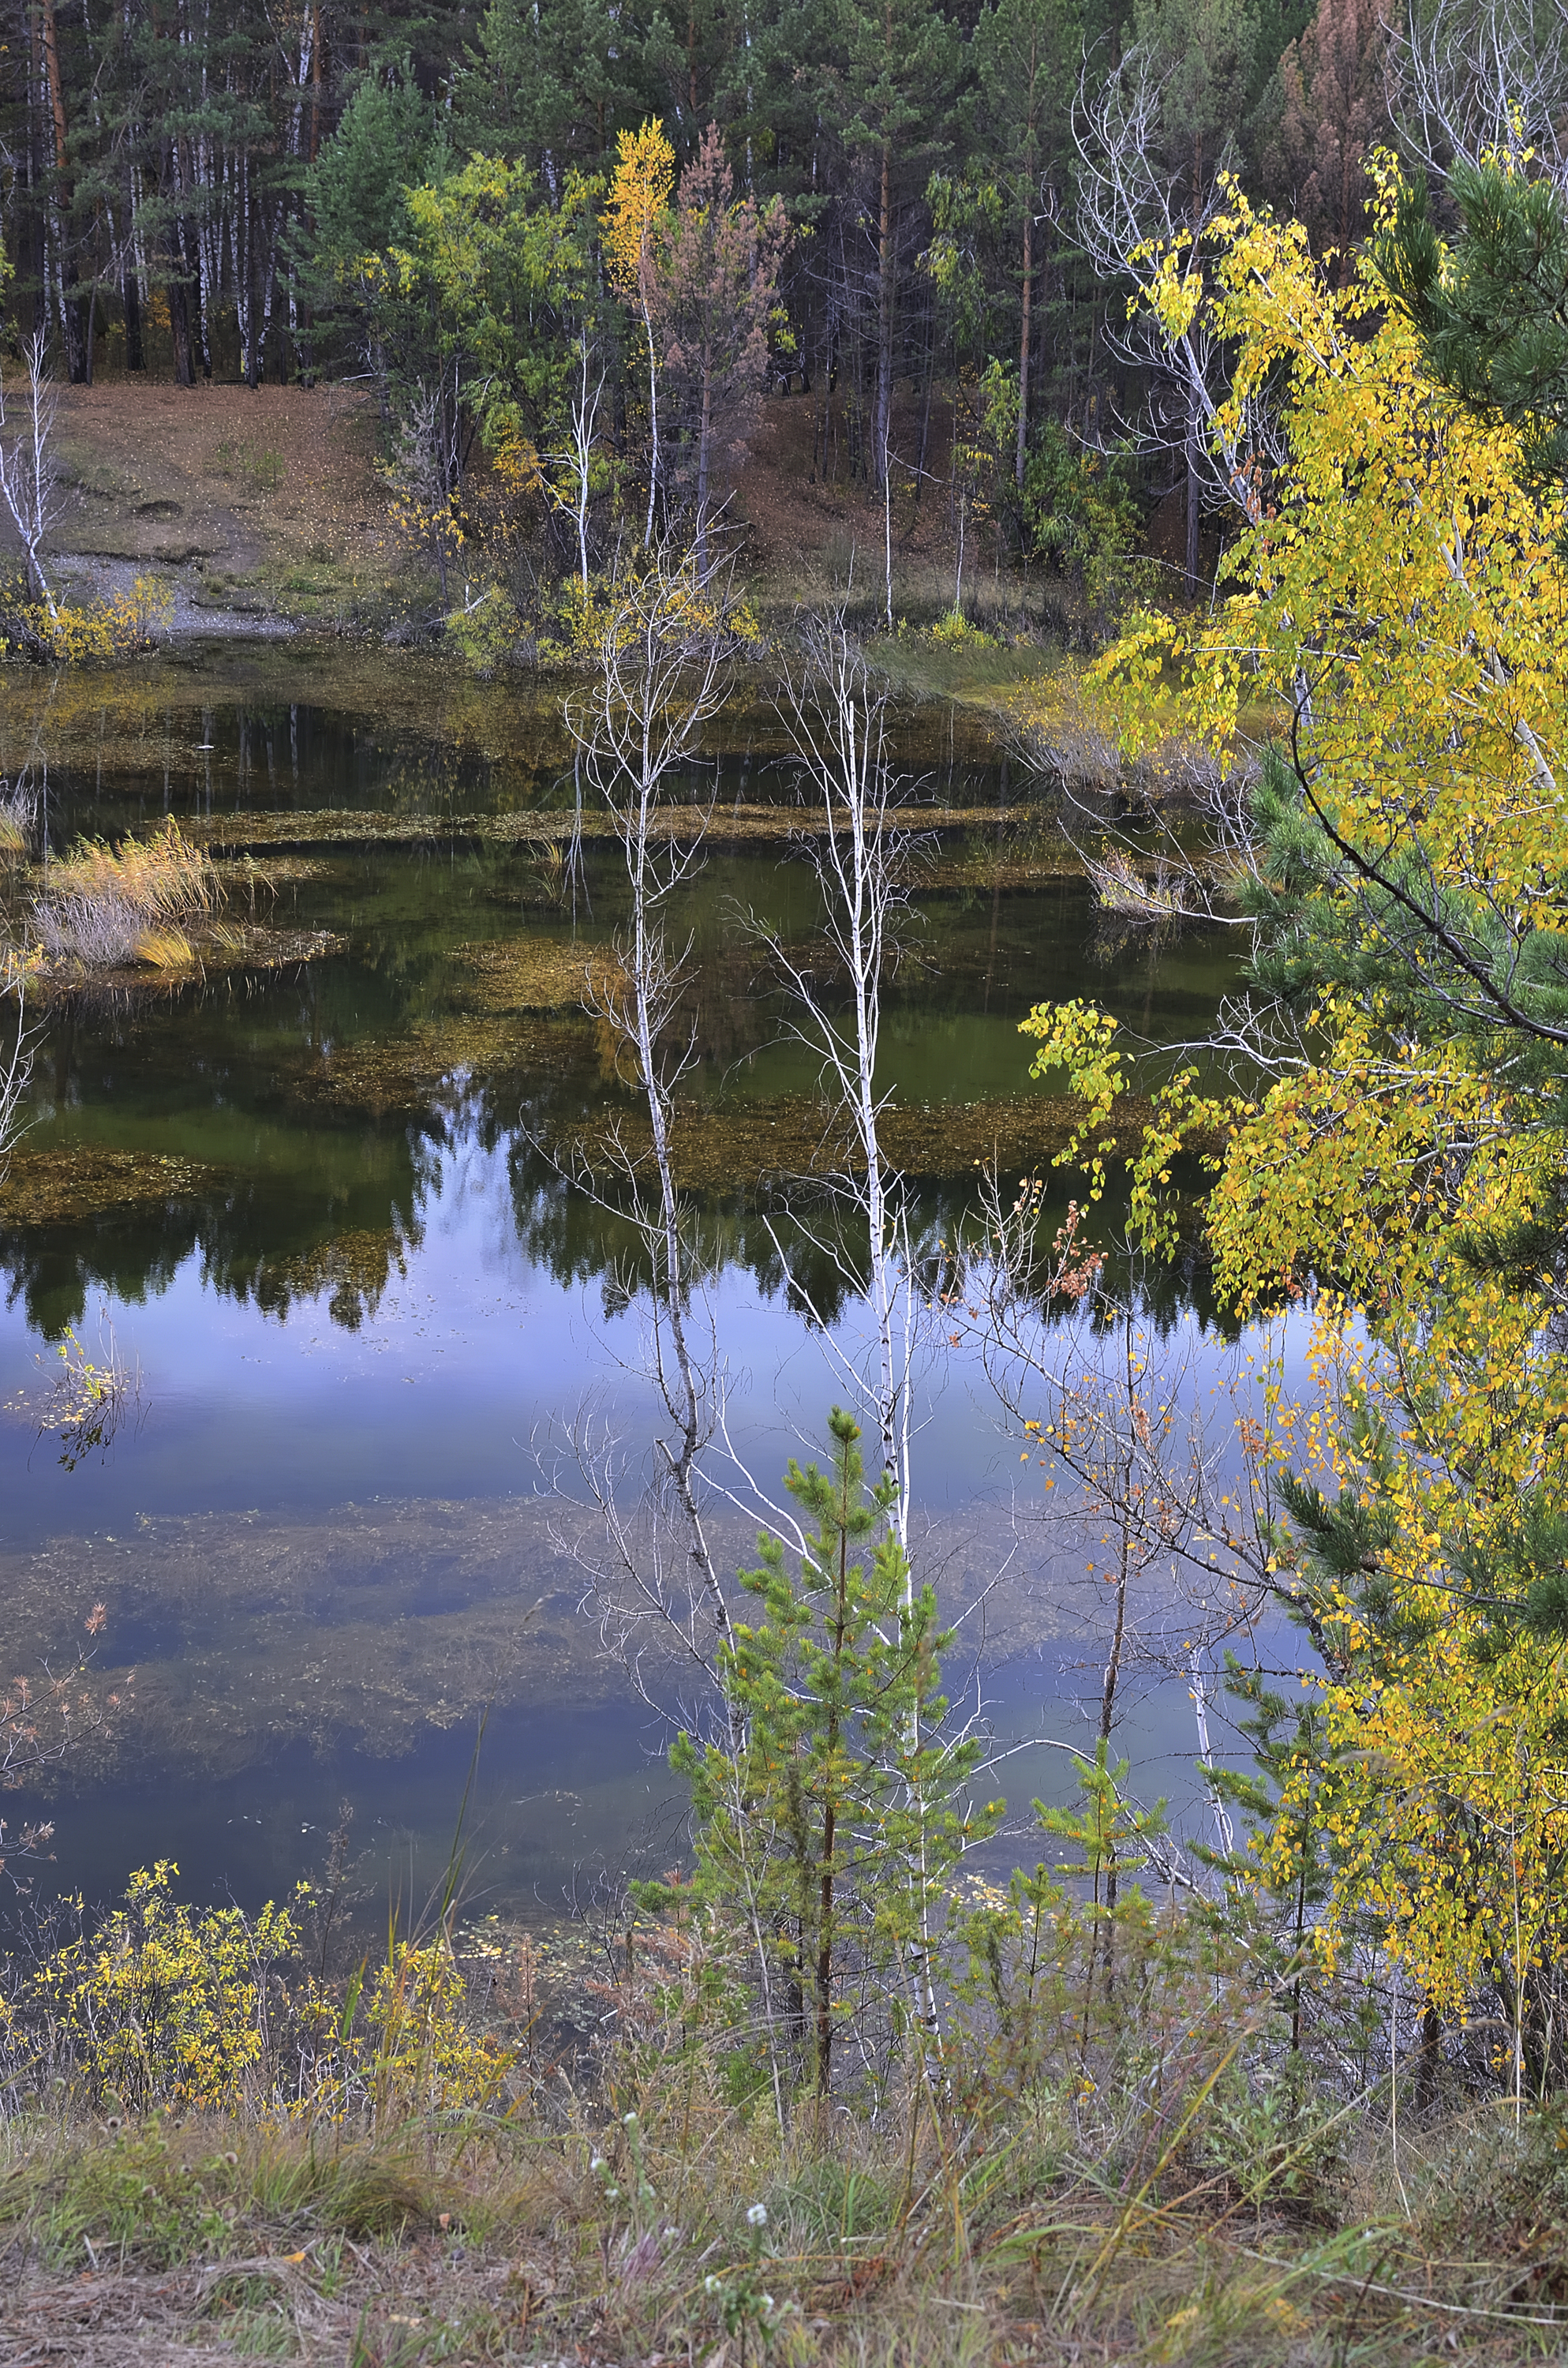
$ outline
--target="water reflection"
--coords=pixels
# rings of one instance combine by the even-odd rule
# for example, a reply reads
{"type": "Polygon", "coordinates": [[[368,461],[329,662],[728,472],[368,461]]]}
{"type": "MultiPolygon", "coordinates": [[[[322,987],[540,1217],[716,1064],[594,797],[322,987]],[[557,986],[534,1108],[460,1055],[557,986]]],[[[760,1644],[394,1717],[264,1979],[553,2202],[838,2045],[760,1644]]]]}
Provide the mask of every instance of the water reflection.
{"type": "MultiPolygon", "coordinates": [[[[437,835],[413,845],[328,846],[278,882],[276,908],[288,926],[339,932],[343,950],[292,971],[218,975],[156,996],[66,997],[48,1011],[28,1139],[0,1207],[0,1402],[35,1389],[40,1348],[106,1304],[142,1369],[144,1420],[68,1474],[20,1417],[0,1422],[5,1578],[16,1665],[46,1656],[96,1600],[110,1604],[104,1668],[137,1668],[134,1717],[99,1763],[73,1770],[77,1807],[61,1819],[64,1871],[97,1887],[169,1848],[251,1896],[310,1861],[341,1790],[372,1783],[398,1827],[443,1826],[442,1775],[482,1702],[502,1704],[488,1748],[506,1888],[553,1887],[647,1813],[667,1850],[666,1785],[629,1728],[619,1675],[598,1661],[537,1450],[596,1395],[635,1442],[650,1418],[636,1371],[635,1232],[574,1180],[574,1145],[635,1108],[602,1032],[539,981],[608,945],[625,898],[610,848],[590,843],[575,919],[528,850],[437,835]],[[562,1771],[595,1736],[600,1781],[587,1821],[541,1804],[584,1790],[562,1771]]],[[[1231,976],[1231,947],[1199,938],[1107,947],[1048,819],[1025,803],[1016,824],[944,832],[915,890],[914,930],[887,1001],[883,1082],[908,1113],[913,1224],[934,1281],[971,1206],[978,1161],[1047,1156],[1052,1142],[1016,1028],[1033,1000],[1089,992],[1156,1042],[1199,1035],[1231,976]]],[[[671,927],[694,939],[695,985],[684,1018],[700,1053],[684,1122],[740,1448],[767,1477],[819,1430],[836,1380],[812,1320],[856,1324],[855,1274],[817,1247],[822,1190],[798,1175],[817,1082],[743,923],[756,910],[802,946],[822,928],[812,870],[779,845],[717,848],[671,927]]],[[[560,797],[564,747],[554,703],[440,689],[444,734],[419,735],[404,686],[382,682],[387,712],[260,695],[230,672],[104,690],[96,755],[88,712],[56,712],[49,777],[53,843],[172,811],[503,812],[560,797]]],[[[934,1349],[917,1470],[926,1557],[958,1609],[990,1587],[987,1648],[1051,1692],[1067,1549],[1016,1524],[1013,1456],[973,1357],[934,1349]]],[[[944,803],[997,806],[1017,791],[943,715],[903,724],[905,759],[931,757],[944,803]]],[[[694,790],[745,803],[778,787],[771,719],[743,713],[694,790]]],[[[1188,1259],[1145,1284],[1145,1320],[1190,1342],[1208,1324],[1200,1267],[1188,1259]]],[[[749,1526],[737,1517],[727,1550],[747,1556],[749,1526]]]]}

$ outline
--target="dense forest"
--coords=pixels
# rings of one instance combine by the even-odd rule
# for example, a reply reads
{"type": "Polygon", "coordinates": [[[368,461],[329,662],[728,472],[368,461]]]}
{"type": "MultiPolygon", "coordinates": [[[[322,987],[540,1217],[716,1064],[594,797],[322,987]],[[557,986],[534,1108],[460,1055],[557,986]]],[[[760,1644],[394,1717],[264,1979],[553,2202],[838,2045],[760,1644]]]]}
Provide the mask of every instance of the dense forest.
{"type": "Polygon", "coordinates": [[[558,565],[587,567],[608,491],[653,522],[658,491],[714,502],[766,385],[812,408],[811,462],[880,492],[892,471],[917,499],[937,454],[968,516],[999,518],[1016,549],[1125,544],[1126,469],[1083,484],[1076,456],[1140,436],[1139,494],[1186,492],[1187,579],[1196,577],[1204,472],[1192,393],[1166,355],[1140,354],[1126,337],[1125,233],[1204,220],[1226,172],[1301,218],[1318,246],[1344,249],[1363,229],[1366,154],[1391,128],[1411,88],[1377,0],[809,0],[762,13],[733,0],[636,12],[590,0],[350,7],[41,0],[22,13],[6,55],[3,201],[10,318],[24,334],[47,327],[61,372],[77,384],[124,372],[272,382],[369,374],[379,392],[406,516],[441,575],[461,529],[449,507],[475,461],[498,461],[503,490],[546,492],[558,565]],[[1128,141],[1160,219],[1124,222],[1128,141]]]}

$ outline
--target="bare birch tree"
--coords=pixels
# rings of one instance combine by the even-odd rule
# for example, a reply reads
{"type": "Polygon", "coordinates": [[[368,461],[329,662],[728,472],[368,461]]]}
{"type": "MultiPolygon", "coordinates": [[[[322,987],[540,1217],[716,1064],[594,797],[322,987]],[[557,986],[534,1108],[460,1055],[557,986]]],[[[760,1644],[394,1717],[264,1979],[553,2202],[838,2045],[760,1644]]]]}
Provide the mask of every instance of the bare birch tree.
{"type": "MultiPolygon", "coordinates": [[[[880,1122],[890,1095],[877,1082],[884,980],[896,959],[898,922],[906,911],[915,841],[906,788],[893,773],[886,740],[886,695],[873,692],[864,659],[838,616],[805,627],[803,666],[785,680],[779,710],[805,788],[821,807],[825,827],[808,843],[823,896],[829,959],[824,977],[766,921],[752,926],[791,995],[793,1032],[821,1061],[832,1133],[846,1135],[846,1155],[833,1179],[836,1222],[816,1242],[856,1298],[865,1292],[873,1333],[868,1356],[858,1355],[823,1326],[831,1356],[869,1421],[892,1487],[888,1517],[905,1572],[902,1619],[913,1612],[915,1577],[908,1554],[913,1485],[912,1443],[916,1364],[930,1330],[926,1300],[917,1277],[908,1196],[883,1154],[880,1122]]],[[[920,1932],[905,1966],[916,2023],[932,2044],[939,2032],[936,1975],[937,1942],[930,1922],[927,1807],[920,1793],[923,1736],[914,1732],[907,1750],[920,1932]]]]}
{"type": "Polygon", "coordinates": [[[922,1300],[915,1274],[908,1200],[882,1152],[880,1121],[890,1096],[876,1083],[884,981],[896,958],[898,924],[905,913],[915,837],[905,790],[892,771],[886,742],[886,695],[872,690],[863,656],[837,617],[806,626],[804,665],[785,679],[779,712],[805,786],[822,810],[825,828],[807,843],[824,900],[828,959],[824,975],[770,924],[753,918],[753,929],[790,994],[790,1029],[820,1060],[836,1133],[846,1134],[847,1156],[833,1179],[841,1224],[820,1244],[851,1292],[867,1295],[873,1336],[869,1361],[828,1343],[845,1380],[868,1417],[896,1490],[893,1526],[906,1553],[912,1486],[911,1440],[914,1372],[922,1324],[922,1300]],[[846,1009],[837,1008],[837,994],[846,990],[846,1009]]]}
{"type": "Polygon", "coordinates": [[[651,1623],[677,1643],[710,1682],[716,1676],[715,1647],[731,1636],[731,1620],[710,1536],[701,1460],[722,1419],[723,1368],[710,1316],[699,1298],[704,1261],[675,1172],[672,1140],[675,1093],[697,1057],[694,1028],[681,1018],[692,949],[669,934],[669,901],[699,866],[708,809],[676,801],[677,780],[730,690],[735,600],[728,581],[688,552],[620,561],[592,624],[591,687],[564,711],[588,788],[602,800],[626,866],[631,916],[614,941],[614,960],[589,972],[585,1003],[620,1048],[648,1116],[648,1150],[613,1130],[608,1153],[645,1261],[642,1277],[627,1276],[626,1290],[645,1316],[644,1365],[662,1413],[653,1497],[627,1508],[628,1462],[614,1437],[579,1418],[572,1451],[601,1520],[608,1558],[590,1559],[590,1588],[607,1640],[637,1680],[641,1637],[651,1623]]]}
{"type": "Polygon", "coordinates": [[[570,393],[567,399],[567,438],[564,450],[550,457],[561,472],[561,482],[551,484],[551,498],[573,518],[577,536],[581,586],[585,598],[591,590],[588,524],[593,491],[597,416],[608,375],[601,348],[585,324],[578,331],[570,393]]]}
{"type": "Polygon", "coordinates": [[[0,1052],[0,1183],[8,1174],[10,1154],[23,1128],[21,1110],[31,1074],[31,1044],[26,1026],[25,995],[19,973],[15,985],[16,1015],[15,1032],[6,1052],[0,1052]]]}
{"type": "Polygon", "coordinates": [[[45,338],[40,331],[23,345],[26,390],[19,394],[8,391],[0,372],[0,495],[24,551],[29,595],[43,605],[52,624],[57,609],[42,563],[41,547],[58,511],[58,468],[51,447],[56,405],[47,366],[45,338]]]}
{"type": "Polygon", "coordinates": [[[1391,45],[1389,65],[1391,111],[1399,119],[1405,144],[1439,181],[1456,161],[1475,165],[1487,154],[1534,154],[1540,166],[1560,183],[1568,178],[1568,17],[1554,0],[1427,0],[1408,11],[1408,19],[1391,45]]]}
{"type": "Polygon", "coordinates": [[[1230,404],[1229,371],[1215,331],[1204,281],[1203,233],[1221,203],[1221,173],[1230,159],[1225,145],[1187,176],[1173,176],[1163,152],[1170,65],[1149,41],[1134,43],[1097,91],[1084,74],[1072,126],[1078,160],[1077,221],[1080,241],[1100,278],[1131,285],[1140,301],[1116,343],[1127,359],[1142,369],[1153,369],[1175,393],[1175,417],[1156,418],[1145,434],[1184,454],[1187,492],[1186,590],[1197,594],[1201,494],[1205,487],[1255,525],[1262,512],[1257,461],[1274,457],[1266,411],[1257,402],[1230,404]],[[1147,301],[1167,259],[1174,259],[1184,301],[1161,312],[1147,301]]]}

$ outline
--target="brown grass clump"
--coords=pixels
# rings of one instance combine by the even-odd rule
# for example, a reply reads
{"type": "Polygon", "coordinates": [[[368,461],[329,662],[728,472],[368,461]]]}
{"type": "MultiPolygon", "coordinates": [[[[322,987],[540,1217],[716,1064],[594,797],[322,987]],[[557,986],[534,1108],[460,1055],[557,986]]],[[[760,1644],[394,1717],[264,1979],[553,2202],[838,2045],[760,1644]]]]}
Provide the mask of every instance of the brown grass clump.
{"type": "Polygon", "coordinates": [[[187,964],[195,959],[187,925],[209,918],[216,909],[219,890],[205,853],[188,842],[172,818],[147,841],[128,838],[114,849],[103,842],[79,842],[69,857],[50,867],[34,904],[33,920],[42,950],[52,964],[99,969],[142,961],[161,968],[187,964]]]}

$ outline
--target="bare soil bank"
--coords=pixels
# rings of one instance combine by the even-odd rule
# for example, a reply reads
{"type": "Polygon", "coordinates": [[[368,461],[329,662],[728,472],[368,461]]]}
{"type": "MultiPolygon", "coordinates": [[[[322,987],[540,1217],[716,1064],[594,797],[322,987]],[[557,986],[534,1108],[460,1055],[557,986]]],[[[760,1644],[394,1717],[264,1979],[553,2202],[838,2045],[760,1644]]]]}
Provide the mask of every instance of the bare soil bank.
{"type": "MultiPolygon", "coordinates": [[[[399,542],[377,472],[378,422],[373,396],[358,387],[178,386],[126,380],[58,391],[57,450],[66,482],[51,553],[63,584],[80,595],[121,589],[138,573],[161,576],[174,592],[176,633],[263,632],[303,625],[384,628],[431,605],[422,566],[399,542]]],[[[945,404],[907,399],[894,408],[892,504],[856,475],[842,396],[773,395],[727,508],[738,555],[756,600],[773,613],[838,599],[881,608],[891,531],[894,611],[920,621],[951,609],[957,586],[955,521],[946,476],[950,437],[945,404]]],[[[964,576],[966,603],[1002,623],[1026,623],[1040,595],[1008,573],[991,536],[971,526],[964,576]]],[[[16,548],[8,530],[0,534],[0,553],[16,548]]]]}

